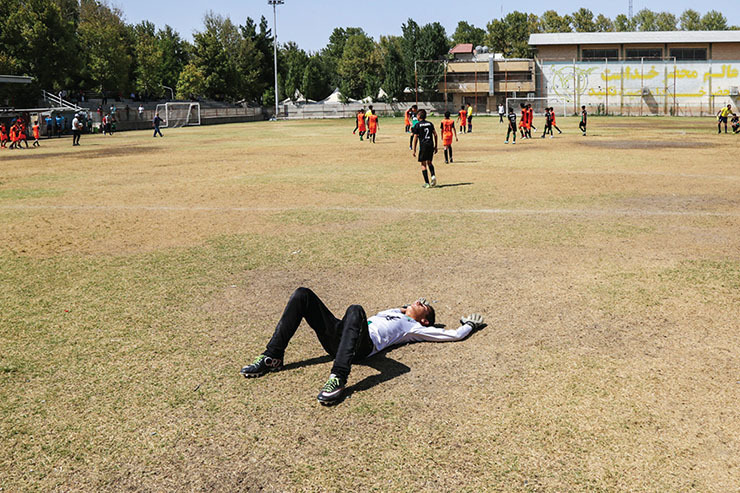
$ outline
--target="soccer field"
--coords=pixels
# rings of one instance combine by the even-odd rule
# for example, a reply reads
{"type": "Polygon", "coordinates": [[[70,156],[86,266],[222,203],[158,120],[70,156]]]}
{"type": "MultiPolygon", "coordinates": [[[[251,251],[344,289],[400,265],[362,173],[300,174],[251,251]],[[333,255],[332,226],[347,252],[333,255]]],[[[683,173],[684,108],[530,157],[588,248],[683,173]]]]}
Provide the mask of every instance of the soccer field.
{"type": "Polygon", "coordinates": [[[400,118],[381,118],[377,143],[359,142],[351,120],[282,121],[173,129],[154,140],[150,131],[84,137],[75,149],[69,139],[42,141],[40,150],[0,151],[0,491],[652,491],[736,492],[740,479],[740,173],[736,153],[740,136],[717,134],[713,119],[590,118],[588,137],[581,137],[575,117],[557,119],[564,135],[503,145],[506,127],[494,118],[477,117],[474,130],[453,144],[455,164],[444,164],[441,147],[434,160],[439,187],[426,190],[400,118]],[[339,317],[349,304],[361,303],[369,314],[424,296],[435,305],[438,321],[454,329],[460,316],[480,311],[489,325],[462,342],[400,346],[352,367],[346,399],[335,407],[320,407],[315,398],[332,365],[310,329],[302,325],[286,354],[286,371],[247,381],[237,372],[263,350],[290,293],[299,286],[311,287],[339,317]]]}

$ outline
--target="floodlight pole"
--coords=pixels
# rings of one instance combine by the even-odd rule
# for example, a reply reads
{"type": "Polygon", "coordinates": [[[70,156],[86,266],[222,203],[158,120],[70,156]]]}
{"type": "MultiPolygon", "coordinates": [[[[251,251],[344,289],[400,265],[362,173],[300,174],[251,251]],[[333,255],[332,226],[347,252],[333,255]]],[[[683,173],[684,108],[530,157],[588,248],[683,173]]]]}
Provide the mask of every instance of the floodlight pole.
{"type": "Polygon", "coordinates": [[[279,97],[278,84],[277,59],[277,36],[276,13],[276,5],[284,5],[284,0],[268,0],[268,4],[273,6],[274,21],[273,25],[274,31],[273,36],[274,58],[275,89],[275,120],[278,116],[278,101],[279,97]]]}

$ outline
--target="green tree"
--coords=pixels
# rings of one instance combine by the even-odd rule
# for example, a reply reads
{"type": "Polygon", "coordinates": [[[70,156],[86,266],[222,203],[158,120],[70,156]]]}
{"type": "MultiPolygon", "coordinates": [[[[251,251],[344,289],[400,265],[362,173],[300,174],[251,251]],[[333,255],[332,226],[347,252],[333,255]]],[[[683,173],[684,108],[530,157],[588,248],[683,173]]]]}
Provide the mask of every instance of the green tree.
{"type": "Polygon", "coordinates": [[[406,86],[406,76],[402,53],[402,45],[401,38],[396,36],[381,36],[379,45],[381,54],[383,59],[384,73],[385,75],[382,86],[391,101],[395,99],[402,100],[406,86]]]}
{"type": "Polygon", "coordinates": [[[633,20],[629,19],[626,15],[620,14],[615,17],[614,23],[616,32],[630,32],[635,30],[635,26],[633,20]]]}
{"type": "Polygon", "coordinates": [[[183,69],[189,60],[190,47],[188,43],[182,39],[176,31],[168,25],[166,25],[157,32],[157,41],[161,55],[160,64],[161,82],[165,85],[174,88],[178,82],[179,76],[183,69]]]}
{"type": "Polygon", "coordinates": [[[338,69],[339,62],[343,55],[346,42],[352,36],[359,35],[366,36],[365,32],[360,28],[356,27],[348,27],[346,28],[335,28],[329,38],[328,44],[321,52],[326,72],[330,80],[330,85],[338,88],[341,84],[341,80],[338,69]]]}
{"type": "Polygon", "coordinates": [[[596,32],[597,28],[596,24],[594,21],[594,16],[593,12],[585,8],[581,8],[572,14],[572,23],[576,32],[596,32]]]}
{"type": "Polygon", "coordinates": [[[656,15],[656,27],[658,31],[673,31],[677,30],[678,20],[675,15],[669,12],[661,12],[656,15]]]}
{"type": "Polygon", "coordinates": [[[205,78],[203,72],[198,68],[194,62],[189,62],[183,69],[180,74],[176,87],[177,97],[181,99],[198,99],[206,96],[206,89],[204,83],[205,78]]]}
{"type": "MultiPolygon", "coordinates": [[[[273,86],[274,80],[273,37],[271,31],[265,18],[262,16],[258,26],[255,21],[248,17],[245,25],[241,27],[242,35],[245,39],[251,40],[254,44],[255,54],[254,62],[259,73],[259,79],[256,84],[252,89],[257,95],[256,99],[261,99],[261,95],[264,94],[266,89],[273,86]]],[[[272,99],[274,105],[274,88],[269,94],[272,99]]],[[[266,105],[269,103],[261,102],[266,105]]]]}
{"type": "Polygon", "coordinates": [[[464,21],[460,21],[458,24],[456,29],[452,36],[452,41],[454,45],[467,43],[471,44],[475,47],[483,45],[485,36],[485,30],[477,27],[464,21]]]}
{"type": "Polygon", "coordinates": [[[144,21],[133,27],[135,43],[134,48],[135,78],[134,85],[137,91],[141,93],[145,93],[160,98],[163,92],[162,81],[162,73],[160,63],[163,53],[158,43],[154,24],[148,21],[144,21]]]}
{"type": "Polygon", "coordinates": [[[595,24],[596,28],[596,32],[615,32],[615,25],[613,21],[609,18],[602,14],[600,14],[596,17],[595,24]]]}
{"type": "Polygon", "coordinates": [[[303,73],[300,89],[306,98],[314,100],[320,100],[328,96],[331,92],[329,85],[328,75],[325,70],[324,64],[319,54],[312,54],[309,58],[303,73]]]}
{"type": "Polygon", "coordinates": [[[295,102],[296,97],[296,92],[301,90],[304,73],[308,64],[309,58],[305,51],[299,48],[295,42],[288,42],[280,49],[281,57],[281,65],[284,76],[283,89],[284,96],[289,98],[295,102]]]}
{"type": "Polygon", "coordinates": [[[83,61],[83,67],[82,76],[89,86],[100,91],[110,91],[123,92],[129,87],[129,71],[132,61],[128,36],[127,27],[122,19],[122,12],[116,8],[112,8],[97,0],[81,0],[80,7],[80,20],[78,33],[83,61]]]}
{"type": "Polygon", "coordinates": [[[76,34],[76,15],[67,11],[68,5],[64,2],[59,2],[52,0],[6,0],[0,8],[0,52],[6,57],[6,64],[11,60],[17,74],[33,75],[35,82],[34,86],[50,90],[60,89],[67,86],[78,70],[78,48],[76,34]]]}
{"type": "Polygon", "coordinates": [[[701,17],[700,13],[695,10],[691,9],[687,9],[681,14],[679,19],[680,23],[681,30],[689,31],[693,31],[702,30],[703,28],[701,17]]]}
{"type": "Polygon", "coordinates": [[[359,99],[372,94],[372,89],[368,83],[373,81],[373,76],[381,72],[382,65],[373,40],[364,34],[357,34],[349,37],[346,41],[341,59],[338,65],[338,71],[341,78],[340,90],[344,97],[349,98],[359,99]]]}
{"type": "Polygon", "coordinates": [[[657,16],[655,12],[649,9],[645,8],[637,12],[632,19],[636,31],[658,31],[657,16]]]}
{"type": "MultiPolygon", "coordinates": [[[[434,22],[420,27],[416,55],[418,60],[441,60],[448,56],[450,48],[449,41],[444,28],[439,22],[434,22]]],[[[436,91],[443,77],[444,71],[444,65],[441,63],[424,63],[417,66],[418,70],[418,79],[419,87],[425,91],[436,91]]]]}
{"type": "Polygon", "coordinates": [[[569,15],[561,16],[554,10],[549,10],[544,12],[540,18],[540,24],[542,32],[551,33],[561,33],[572,32],[571,23],[572,19],[569,15]]]}
{"type": "Polygon", "coordinates": [[[714,31],[715,30],[728,30],[727,20],[723,14],[715,10],[711,10],[704,15],[701,20],[702,26],[704,30],[714,31]]]}
{"type": "Polygon", "coordinates": [[[516,11],[506,15],[503,20],[495,19],[487,24],[486,44],[492,51],[502,53],[508,57],[528,58],[532,56],[532,51],[528,43],[530,32],[529,16],[525,13],[516,11]]]}

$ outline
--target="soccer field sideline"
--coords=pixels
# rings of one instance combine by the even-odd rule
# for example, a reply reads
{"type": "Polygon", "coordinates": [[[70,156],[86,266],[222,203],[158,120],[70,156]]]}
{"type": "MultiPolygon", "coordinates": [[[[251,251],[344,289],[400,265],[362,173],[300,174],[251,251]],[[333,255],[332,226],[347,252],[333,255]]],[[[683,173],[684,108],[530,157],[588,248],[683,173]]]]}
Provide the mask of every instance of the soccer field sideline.
{"type": "Polygon", "coordinates": [[[234,212],[247,213],[262,212],[269,213],[302,210],[374,213],[380,212],[397,213],[422,214],[430,213],[439,214],[467,214],[536,215],[540,214],[557,215],[611,216],[675,216],[740,217],[740,212],[675,211],[611,209],[465,209],[406,208],[396,207],[391,208],[383,207],[340,207],[336,206],[318,207],[314,206],[306,207],[215,207],[195,206],[191,207],[175,206],[148,206],[100,205],[0,205],[0,209],[11,210],[36,210],[99,211],[103,212],[114,211],[180,212],[234,212]]]}

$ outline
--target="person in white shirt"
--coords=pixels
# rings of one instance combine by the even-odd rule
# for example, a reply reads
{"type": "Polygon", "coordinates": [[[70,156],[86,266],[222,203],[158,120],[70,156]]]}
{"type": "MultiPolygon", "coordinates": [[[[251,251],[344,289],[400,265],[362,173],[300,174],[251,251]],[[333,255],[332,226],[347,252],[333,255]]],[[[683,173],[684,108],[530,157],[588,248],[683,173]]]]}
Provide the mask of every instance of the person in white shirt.
{"type": "Polygon", "coordinates": [[[505,109],[503,104],[499,104],[498,107],[498,112],[500,119],[500,123],[503,123],[505,114],[505,109]]]}
{"type": "Polygon", "coordinates": [[[439,342],[459,341],[484,325],[483,317],[476,313],[460,319],[461,324],[457,329],[451,330],[435,327],[435,310],[423,298],[403,307],[386,310],[368,318],[361,305],[350,305],[342,319],[337,319],[312,290],[302,287],[294,291],[288,302],[265,351],[256,358],[252,364],[241,368],[240,373],[247,378],[257,377],[282,369],[285,349],[303,319],[315,332],[325,351],[335,359],[329,378],[316,398],[321,404],[330,405],[340,401],[353,363],[375,354],[391,346],[412,342],[428,341],[439,342]]]}

